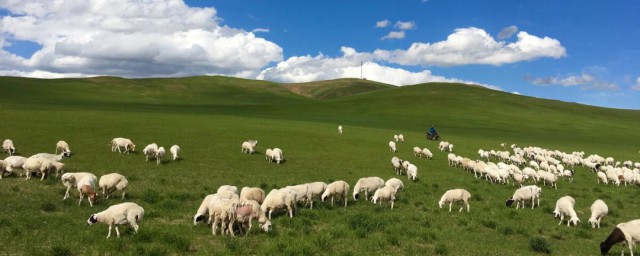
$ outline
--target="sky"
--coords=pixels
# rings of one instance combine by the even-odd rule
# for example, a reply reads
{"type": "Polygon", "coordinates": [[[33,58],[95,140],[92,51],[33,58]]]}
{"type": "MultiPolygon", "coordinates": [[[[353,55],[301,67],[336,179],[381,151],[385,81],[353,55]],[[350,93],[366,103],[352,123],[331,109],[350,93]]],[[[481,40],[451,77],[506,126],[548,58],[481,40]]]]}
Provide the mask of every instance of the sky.
{"type": "Polygon", "coordinates": [[[640,110],[640,1],[622,0],[557,1],[553,0],[529,1],[492,0],[482,1],[440,0],[383,1],[379,0],[331,0],[315,1],[279,0],[0,0],[0,75],[45,78],[80,77],[109,75],[129,78],[221,75],[278,82],[306,82],[342,78],[363,78],[400,86],[431,82],[459,82],[477,84],[491,89],[529,96],[604,107],[640,110]]]}

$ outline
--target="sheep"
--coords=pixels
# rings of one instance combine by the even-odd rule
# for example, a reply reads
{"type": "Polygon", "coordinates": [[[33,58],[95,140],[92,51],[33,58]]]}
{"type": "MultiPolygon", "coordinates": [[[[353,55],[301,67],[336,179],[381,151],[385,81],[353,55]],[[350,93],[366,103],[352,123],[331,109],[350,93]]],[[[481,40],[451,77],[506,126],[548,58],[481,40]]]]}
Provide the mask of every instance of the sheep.
{"type": "Polygon", "coordinates": [[[359,198],[359,193],[363,191],[365,192],[365,200],[368,200],[368,194],[369,192],[373,192],[377,189],[382,188],[384,185],[384,180],[378,177],[367,177],[363,178],[360,178],[355,185],[353,191],[353,197],[356,202],[359,198]]]}
{"type": "MultiPolygon", "coordinates": [[[[194,214],[194,219],[193,224],[196,225],[205,218],[209,216],[209,207],[213,200],[239,199],[237,195],[229,191],[223,191],[220,193],[218,193],[207,195],[202,202],[195,215],[194,214]]],[[[208,219],[207,225],[211,223],[212,219],[208,219]]]]}
{"type": "Polygon", "coordinates": [[[265,150],[265,156],[266,160],[271,161],[269,162],[273,161],[274,157],[273,150],[269,148],[265,150]]]}
{"type": "Polygon", "coordinates": [[[157,164],[158,166],[161,163],[164,156],[166,152],[164,148],[165,147],[159,147],[155,152],[155,156],[157,164]]]}
{"type": "Polygon", "coordinates": [[[449,153],[447,156],[448,161],[448,165],[450,166],[454,166],[455,168],[456,162],[456,155],[452,153],[449,153]]]}
{"type": "MultiPolygon", "coordinates": [[[[231,221],[231,215],[233,214],[228,211],[233,210],[232,206],[240,201],[237,197],[231,198],[222,198],[218,196],[212,198],[209,202],[208,208],[209,218],[209,222],[212,222],[212,232],[215,237],[217,230],[218,224],[220,224],[221,234],[224,234],[225,232],[226,223],[231,221]]],[[[228,232],[233,232],[230,228],[228,232]]]]}
{"type": "Polygon", "coordinates": [[[605,184],[608,184],[608,180],[606,174],[604,172],[600,171],[598,171],[597,174],[598,180],[597,180],[599,185],[600,181],[601,182],[605,184]]]}
{"type": "Polygon", "coordinates": [[[295,195],[295,200],[297,204],[298,202],[307,204],[310,199],[310,195],[309,188],[306,184],[299,184],[301,185],[288,186],[280,190],[287,192],[289,192],[293,191],[295,195]]]}
{"type": "Polygon", "coordinates": [[[396,143],[393,141],[389,141],[388,146],[389,144],[390,151],[395,153],[397,152],[396,143]]]}
{"type": "Polygon", "coordinates": [[[591,206],[590,208],[591,212],[591,216],[588,221],[591,224],[592,228],[600,228],[600,224],[602,220],[602,218],[606,216],[608,213],[608,207],[604,201],[600,199],[597,199],[591,206]]]}
{"type": "Polygon", "coordinates": [[[417,166],[413,164],[409,164],[409,166],[407,168],[407,175],[408,179],[410,179],[414,181],[416,180],[418,172],[418,170],[417,166]]]}
{"type": "Polygon", "coordinates": [[[525,200],[531,200],[532,204],[532,210],[535,206],[535,200],[538,199],[538,206],[540,205],[539,200],[542,189],[535,185],[525,186],[520,188],[516,190],[513,196],[509,199],[507,199],[505,203],[507,207],[510,207],[515,200],[517,203],[516,209],[518,209],[521,201],[524,209],[525,205],[525,200]]]}
{"type": "Polygon", "coordinates": [[[247,140],[249,141],[244,141],[241,146],[241,153],[245,153],[252,154],[255,152],[255,146],[257,145],[258,141],[256,140],[247,140]]]}
{"type": "Polygon", "coordinates": [[[414,147],[413,149],[414,153],[414,156],[418,157],[422,157],[422,150],[418,147],[414,147]]]}
{"type": "Polygon", "coordinates": [[[146,161],[149,161],[149,159],[155,157],[156,153],[156,152],[158,149],[158,145],[155,143],[150,143],[152,144],[148,144],[143,150],[143,154],[145,155],[146,161]]]}
{"type": "Polygon", "coordinates": [[[557,200],[555,208],[553,212],[555,218],[556,217],[560,217],[559,203],[563,201],[566,201],[571,202],[572,206],[575,206],[575,199],[574,199],[570,196],[565,196],[563,197],[562,197],[557,200]]]}
{"type": "Polygon", "coordinates": [[[55,171],[56,175],[56,178],[60,177],[59,176],[59,174],[63,173],[63,169],[65,165],[63,163],[57,162],[52,162],[53,168],[51,171],[55,171]]]}
{"type": "Polygon", "coordinates": [[[404,190],[404,186],[403,182],[399,179],[395,178],[391,178],[385,182],[385,186],[390,186],[394,188],[396,193],[397,193],[404,190]]]}
{"type": "Polygon", "coordinates": [[[399,142],[399,136],[398,135],[394,135],[393,138],[395,142],[399,142]]]}
{"type": "Polygon", "coordinates": [[[260,225],[262,229],[266,232],[271,232],[271,222],[267,219],[265,214],[262,210],[260,204],[254,200],[240,200],[240,201],[232,205],[232,209],[229,209],[228,213],[231,213],[228,230],[230,231],[231,235],[235,236],[232,230],[233,224],[237,222],[240,227],[240,230],[247,225],[245,233],[245,236],[248,236],[252,226],[252,220],[257,218],[260,225]]]}
{"type": "Polygon", "coordinates": [[[3,142],[3,152],[6,152],[10,156],[16,153],[16,149],[13,144],[12,140],[8,139],[5,139],[3,142]]]}
{"type": "Polygon", "coordinates": [[[448,146],[448,150],[449,152],[453,152],[454,145],[453,144],[449,144],[448,146]]]}
{"type": "Polygon", "coordinates": [[[561,225],[563,221],[565,216],[568,216],[569,218],[567,221],[567,225],[568,227],[572,223],[577,226],[580,221],[574,209],[575,201],[576,200],[569,196],[566,196],[559,199],[556,204],[556,208],[560,217],[560,221],[558,225],[561,225]]]}
{"type": "Polygon", "coordinates": [[[121,148],[124,148],[124,152],[128,154],[129,154],[130,151],[134,153],[136,145],[129,139],[127,138],[113,138],[111,142],[111,148],[112,152],[116,152],[116,148],[119,153],[123,153],[122,152],[121,148]]]}
{"type": "Polygon", "coordinates": [[[178,154],[180,151],[180,147],[177,145],[172,145],[170,148],[170,152],[172,155],[172,160],[174,161],[178,159],[178,154]]]}
{"type": "Polygon", "coordinates": [[[371,200],[375,205],[379,201],[381,206],[382,205],[381,203],[382,201],[386,201],[390,202],[391,208],[392,210],[394,206],[394,205],[396,190],[396,188],[389,186],[385,186],[381,188],[376,190],[371,200]]]}
{"type": "Polygon", "coordinates": [[[439,144],[439,150],[443,152],[448,149],[449,146],[449,142],[443,141],[442,140],[439,144]]]}
{"type": "Polygon", "coordinates": [[[563,170],[561,173],[563,177],[563,179],[566,178],[568,178],[570,183],[573,182],[573,176],[575,172],[575,170],[563,170]]]}
{"type": "Polygon", "coordinates": [[[118,173],[112,173],[101,176],[98,183],[99,187],[102,191],[104,197],[109,198],[110,194],[115,191],[122,191],[122,199],[125,199],[126,189],[128,185],[128,181],[125,176],[118,173]]]}
{"type": "Polygon", "coordinates": [[[260,208],[266,213],[268,212],[268,219],[271,220],[271,216],[272,212],[278,209],[285,208],[287,209],[289,214],[290,218],[293,218],[293,208],[295,205],[295,196],[291,194],[277,189],[272,189],[265,199],[260,208]]]}
{"type": "Polygon", "coordinates": [[[543,177],[543,185],[544,183],[545,187],[547,182],[550,183],[550,186],[555,188],[556,190],[557,188],[557,177],[555,173],[547,172],[543,177]]]}
{"type": "Polygon", "coordinates": [[[0,160],[0,178],[1,180],[4,175],[4,173],[6,168],[6,164],[4,160],[0,160]]]}
{"type": "Polygon", "coordinates": [[[22,167],[27,158],[22,156],[10,156],[4,159],[5,167],[2,171],[4,172],[5,170],[12,173],[14,168],[17,168],[22,170],[22,167]]]}
{"type": "Polygon", "coordinates": [[[323,201],[324,202],[327,197],[331,197],[332,206],[333,208],[334,202],[334,198],[337,196],[342,196],[342,198],[344,202],[344,207],[348,206],[347,205],[349,189],[350,188],[349,184],[342,180],[338,180],[331,183],[327,185],[327,187],[321,197],[321,201],[323,201]]]}
{"type": "Polygon", "coordinates": [[[514,180],[513,184],[514,186],[517,182],[521,188],[528,177],[524,175],[519,173],[514,173],[513,176],[513,180],[514,180]]]}
{"type": "Polygon", "coordinates": [[[84,194],[87,194],[87,199],[89,202],[91,207],[93,207],[93,203],[97,202],[98,198],[98,194],[95,192],[96,188],[96,182],[95,176],[86,176],[79,180],[76,185],[80,195],[80,197],[78,205],[80,206],[83,198],[84,198],[84,194]]]}
{"type": "Polygon", "coordinates": [[[71,153],[70,151],[68,152],[63,152],[60,154],[40,153],[30,156],[30,158],[44,158],[48,159],[52,161],[56,161],[58,162],[63,160],[65,156],[66,157],[69,158],[71,157],[71,153]]]}
{"type": "Polygon", "coordinates": [[[471,197],[471,195],[467,190],[463,189],[452,189],[446,191],[441,198],[438,204],[440,208],[442,208],[444,204],[448,202],[449,204],[449,212],[451,212],[451,208],[453,203],[459,200],[462,204],[461,208],[459,210],[460,213],[463,209],[465,204],[467,208],[467,212],[471,211],[470,210],[469,200],[471,197]]]}
{"type": "Polygon", "coordinates": [[[70,152],[70,149],[68,143],[62,140],[59,140],[56,145],[55,154],[57,154],[58,150],[62,151],[63,152],[70,152]]]}
{"type": "Polygon", "coordinates": [[[399,134],[398,137],[398,141],[402,143],[404,143],[404,138],[403,134],[399,134]]]}
{"type": "Polygon", "coordinates": [[[340,124],[338,127],[338,132],[339,134],[343,134],[343,128],[340,124]]]}
{"type": "Polygon", "coordinates": [[[394,156],[391,161],[392,164],[397,175],[402,175],[402,169],[403,169],[402,165],[404,161],[403,160],[398,158],[399,157],[394,156]]]}
{"type": "Polygon", "coordinates": [[[40,172],[42,176],[41,175],[41,180],[43,180],[51,170],[56,169],[53,165],[53,161],[49,159],[40,157],[33,157],[33,156],[26,159],[22,167],[22,168],[26,173],[26,179],[30,179],[32,175],[32,172],[40,172]]]}
{"type": "Polygon", "coordinates": [[[265,198],[265,193],[263,189],[256,187],[243,187],[241,190],[240,195],[240,199],[243,200],[253,200],[259,203],[260,204],[262,204],[265,198]]]}
{"type": "Polygon", "coordinates": [[[273,151],[273,161],[274,161],[278,164],[286,160],[285,159],[282,150],[278,148],[274,148],[273,151]]]}
{"type": "Polygon", "coordinates": [[[67,199],[69,196],[69,192],[72,187],[77,187],[77,183],[85,177],[88,176],[92,177],[93,180],[97,180],[96,176],[94,174],[85,172],[81,172],[73,173],[69,172],[62,175],[61,180],[64,186],[67,188],[63,200],[67,199]]]}
{"type": "MultiPolygon", "coordinates": [[[[633,249],[635,246],[636,241],[640,241],[640,219],[618,224],[609,236],[600,245],[600,250],[602,255],[606,255],[612,246],[620,242],[627,243],[631,254],[633,256],[633,249]]],[[[624,255],[624,249],[622,249],[621,255],[624,255]]]]}
{"type": "Polygon", "coordinates": [[[323,194],[327,187],[327,184],[323,182],[314,182],[305,184],[308,188],[308,201],[310,204],[310,209],[313,209],[313,200],[314,198],[321,199],[321,195],[323,194]]]}
{"type": "Polygon", "coordinates": [[[433,157],[433,155],[431,151],[427,148],[423,148],[422,151],[422,155],[429,159],[432,159],[433,157]]]}
{"type": "Polygon", "coordinates": [[[120,237],[120,233],[118,229],[118,225],[127,224],[132,227],[137,234],[139,228],[138,224],[142,219],[144,215],[144,209],[138,205],[131,202],[123,203],[111,206],[104,211],[91,215],[87,221],[87,225],[91,225],[98,222],[101,222],[109,225],[109,231],[107,237],[110,238],[112,226],[114,226],[118,237],[120,237]]]}
{"type": "Polygon", "coordinates": [[[228,185],[223,185],[219,187],[217,191],[218,194],[222,193],[223,191],[227,191],[235,194],[238,195],[238,190],[236,186],[228,185]]]}

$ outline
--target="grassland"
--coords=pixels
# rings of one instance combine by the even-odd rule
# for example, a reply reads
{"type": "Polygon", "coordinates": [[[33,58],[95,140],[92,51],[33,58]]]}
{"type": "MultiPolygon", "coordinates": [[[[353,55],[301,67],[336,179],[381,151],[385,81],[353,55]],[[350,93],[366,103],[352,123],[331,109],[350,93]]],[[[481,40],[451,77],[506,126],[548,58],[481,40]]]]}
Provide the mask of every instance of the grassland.
{"type": "MultiPolygon", "coordinates": [[[[85,226],[89,215],[121,202],[119,198],[103,200],[91,209],[85,202],[79,208],[75,190],[70,199],[63,201],[64,188],[58,179],[26,180],[13,176],[0,180],[0,228],[1,254],[16,255],[409,255],[537,255],[531,246],[531,239],[541,239],[555,255],[596,255],[599,245],[617,223],[637,218],[638,188],[597,185],[595,175],[580,167],[576,169],[575,183],[559,181],[558,190],[543,188],[541,208],[520,210],[504,207],[504,201],[516,189],[510,185],[492,185],[458,169],[447,166],[445,153],[436,152],[436,143],[424,141],[424,130],[435,124],[445,139],[455,144],[455,154],[475,158],[478,149],[496,149],[503,142],[614,157],[618,160],[638,160],[640,112],[599,108],[526,97],[459,84],[426,84],[396,88],[380,87],[361,91],[354,86],[333,86],[353,93],[331,93],[331,82],[321,85],[325,98],[298,95],[280,84],[222,77],[200,77],[165,79],[126,79],[110,77],[44,80],[2,77],[0,81],[0,138],[11,138],[22,155],[53,151],[57,140],[66,139],[74,153],[72,158],[64,160],[68,171],[89,171],[99,175],[118,171],[130,179],[127,201],[137,202],[147,210],[139,232],[135,236],[130,229],[119,239],[105,239],[107,227],[103,225],[85,226]],[[419,167],[418,182],[410,182],[402,176],[407,191],[401,194],[394,210],[351,200],[347,209],[319,203],[315,210],[299,208],[293,220],[280,214],[273,220],[274,232],[267,234],[256,230],[248,237],[212,237],[210,227],[192,225],[192,217],[204,196],[214,192],[219,185],[258,186],[268,190],[302,182],[345,180],[353,186],[358,178],[366,176],[395,177],[386,143],[397,133],[403,133],[407,142],[399,146],[398,156],[409,160],[419,167]],[[141,153],[123,154],[112,153],[107,144],[114,137],[130,137],[140,148],[152,141],[166,147],[178,143],[182,149],[180,162],[165,161],[161,166],[145,161],[141,153]],[[471,213],[449,213],[436,205],[444,190],[462,186],[472,193],[471,213]],[[583,223],[578,227],[559,226],[551,214],[556,198],[570,194],[577,200],[576,209],[583,223]],[[611,209],[602,229],[594,230],[587,226],[590,204],[597,198],[603,198],[611,209]],[[264,161],[264,149],[282,147],[288,161],[281,166],[264,161]],[[258,139],[258,155],[240,154],[240,143],[248,139],[258,139]],[[433,160],[414,158],[411,148],[415,146],[428,147],[436,154],[433,160]],[[344,125],[345,134],[337,135],[337,124],[344,125]]],[[[620,247],[615,247],[611,254],[619,253],[620,247]]]]}

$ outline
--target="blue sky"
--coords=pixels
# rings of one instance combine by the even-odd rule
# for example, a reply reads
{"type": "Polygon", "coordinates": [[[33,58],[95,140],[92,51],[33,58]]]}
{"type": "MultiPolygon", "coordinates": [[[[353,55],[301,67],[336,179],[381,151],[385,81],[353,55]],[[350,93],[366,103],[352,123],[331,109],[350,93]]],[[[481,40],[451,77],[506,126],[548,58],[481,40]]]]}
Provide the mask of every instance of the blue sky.
{"type": "Polygon", "coordinates": [[[248,1],[241,0],[197,1],[168,0],[164,1],[113,0],[97,1],[0,1],[0,75],[52,78],[109,75],[128,77],[166,77],[200,75],[224,75],[281,82],[301,82],[359,76],[362,62],[365,78],[402,86],[433,81],[476,83],[491,88],[524,95],[613,108],[640,109],[640,1],[465,1],[438,0],[394,1],[248,1]]]}

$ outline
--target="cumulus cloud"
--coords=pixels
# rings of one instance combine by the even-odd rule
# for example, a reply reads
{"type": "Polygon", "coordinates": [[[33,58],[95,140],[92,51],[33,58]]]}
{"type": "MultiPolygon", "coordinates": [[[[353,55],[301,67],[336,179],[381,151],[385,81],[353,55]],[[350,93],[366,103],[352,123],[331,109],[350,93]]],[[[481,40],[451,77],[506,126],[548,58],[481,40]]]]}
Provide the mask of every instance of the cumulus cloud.
{"type": "Polygon", "coordinates": [[[636,91],[640,91],[640,78],[639,76],[636,80],[636,84],[631,87],[632,90],[636,91]]]}
{"type": "Polygon", "coordinates": [[[447,40],[433,43],[414,43],[406,50],[377,50],[373,53],[380,59],[403,65],[427,65],[450,66],[476,64],[500,65],[531,60],[543,57],[560,58],[566,56],[566,50],[558,40],[547,37],[541,38],[522,31],[517,33],[517,42],[509,43],[502,41],[497,41],[483,29],[471,27],[457,29],[447,37],[447,40]]]}
{"type": "Polygon", "coordinates": [[[550,86],[555,85],[568,87],[575,86],[579,86],[583,90],[618,90],[619,86],[613,83],[610,83],[597,78],[591,74],[585,73],[579,75],[573,75],[565,77],[548,77],[528,78],[532,84],[536,85],[545,86],[550,86]]]}
{"type": "Polygon", "coordinates": [[[392,39],[401,39],[405,37],[405,32],[403,31],[391,31],[386,35],[381,38],[381,40],[392,39]]]}
{"type": "Polygon", "coordinates": [[[256,37],[254,33],[221,25],[214,8],[196,8],[187,6],[182,0],[152,1],[120,0],[90,1],[53,1],[45,0],[23,1],[12,0],[0,2],[0,7],[10,13],[0,19],[0,34],[18,40],[34,42],[42,46],[31,58],[23,58],[10,54],[3,48],[0,52],[0,68],[4,70],[17,70],[23,72],[45,72],[63,74],[94,74],[130,77],[174,76],[210,74],[234,74],[255,75],[269,63],[282,61],[282,48],[272,42],[256,37]]]}
{"type": "Polygon", "coordinates": [[[513,35],[518,31],[518,27],[513,25],[511,26],[509,26],[502,29],[498,35],[497,39],[501,40],[509,38],[513,35]]]}
{"type": "Polygon", "coordinates": [[[398,20],[394,26],[394,27],[399,29],[402,30],[409,30],[417,28],[415,22],[411,21],[405,22],[399,21],[398,20]]]}
{"type": "Polygon", "coordinates": [[[374,27],[379,28],[383,28],[387,27],[390,23],[390,21],[386,19],[381,21],[376,22],[376,26],[374,27]]]}
{"type": "Polygon", "coordinates": [[[501,90],[500,87],[440,76],[434,75],[429,70],[425,70],[418,72],[412,72],[404,69],[389,67],[373,62],[375,56],[369,53],[361,53],[350,47],[341,47],[342,56],[333,58],[320,54],[316,56],[296,56],[279,63],[274,67],[263,70],[257,79],[290,83],[307,82],[332,79],[345,78],[359,78],[361,73],[361,64],[363,75],[366,79],[395,85],[409,85],[430,82],[456,82],[480,85],[492,89],[501,90]]]}

